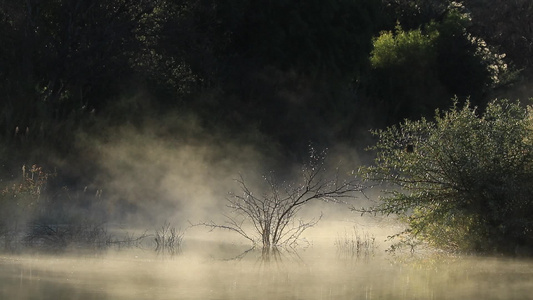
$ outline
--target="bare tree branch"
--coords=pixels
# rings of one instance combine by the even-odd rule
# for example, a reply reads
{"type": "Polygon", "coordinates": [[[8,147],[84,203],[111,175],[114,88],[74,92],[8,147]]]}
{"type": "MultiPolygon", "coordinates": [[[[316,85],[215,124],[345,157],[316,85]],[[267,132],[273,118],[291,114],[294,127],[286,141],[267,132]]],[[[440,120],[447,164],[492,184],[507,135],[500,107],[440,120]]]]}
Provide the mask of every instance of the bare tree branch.
{"type": "Polygon", "coordinates": [[[295,246],[300,239],[301,234],[307,229],[317,224],[321,217],[308,221],[294,220],[302,207],[315,200],[338,203],[343,202],[347,198],[353,198],[355,192],[363,192],[364,186],[355,178],[348,180],[342,180],[337,169],[331,179],[327,178],[327,172],[324,161],[326,156],[325,152],[317,153],[312,149],[310,155],[310,162],[304,165],[301,172],[301,181],[294,183],[278,183],[272,174],[263,177],[268,192],[260,196],[255,194],[249,187],[242,176],[235,180],[240,185],[240,194],[230,193],[227,199],[227,207],[232,210],[230,215],[225,215],[226,219],[225,225],[212,222],[196,224],[215,229],[224,229],[232,231],[251,241],[254,245],[261,243],[263,248],[282,246],[295,246]]]}

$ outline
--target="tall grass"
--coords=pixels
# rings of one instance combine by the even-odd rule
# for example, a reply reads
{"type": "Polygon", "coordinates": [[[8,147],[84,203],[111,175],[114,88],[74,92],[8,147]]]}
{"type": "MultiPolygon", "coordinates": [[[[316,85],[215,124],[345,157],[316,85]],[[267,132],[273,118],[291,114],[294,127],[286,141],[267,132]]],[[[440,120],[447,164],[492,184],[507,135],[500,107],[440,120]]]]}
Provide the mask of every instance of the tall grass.
{"type": "Polygon", "coordinates": [[[354,226],[351,230],[347,230],[342,234],[338,235],[335,241],[335,245],[339,254],[343,257],[350,257],[354,258],[365,257],[369,257],[374,255],[376,250],[375,235],[371,234],[366,231],[360,231],[354,226]]]}

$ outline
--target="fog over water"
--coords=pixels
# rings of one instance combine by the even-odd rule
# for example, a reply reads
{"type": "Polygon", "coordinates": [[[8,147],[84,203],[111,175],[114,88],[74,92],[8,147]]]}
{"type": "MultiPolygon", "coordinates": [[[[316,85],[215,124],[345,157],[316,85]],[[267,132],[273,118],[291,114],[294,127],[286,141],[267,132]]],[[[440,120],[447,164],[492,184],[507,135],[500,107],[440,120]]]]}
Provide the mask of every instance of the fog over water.
{"type": "MultiPolygon", "coordinates": [[[[226,193],[240,189],[233,181],[240,173],[252,189],[263,192],[261,176],[270,170],[284,170],[275,174],[280,182],[289,181],[298,173],[298,166],[283,165],[256,146],[252,147],[235,139],[199,136],[180,141],[159,133],[157,128],[146,127],[141,131],[121,129],[110,135],[107,141],[90,140],[92,154],[102,172],[97,179],[103,191],[102,196],[108,203],[104,211],[109,215],[108,232],[116,233],[153,231],[166,222],[183,231],[183,243],[175,253],[155,250],[152,235],[141,246],[122,249],[115,247],[99,251],[74,249],[55,253],[0,254],[0,299],[307,299],[528,299],[533,293],[533,261],[514,258],[461,256],[419,249],[412,254],[408,251],[392,254],[386,252],[390,242],[386,242],[387,236],[401,231],[402,227],[391,217],[362,217],[348,208],[368,204],[368,199],[361,194],[345,203],[328,203],[317,201],[299,211],[296,219],[322,218],[318,224],[304,232],[303,239],[295,250],[282,249],[267,256],[259,250],[250,250],[250,242],[228,231],[211,231],[201,226],[189,227],[193,223],[213,220],[220,223],[226,210],[226,193]],[[358,252],[340,245],[355,242],[358,237],[363,242],[376,242],[358,252]]],[[[358,154],[340,146],[330,149],[329,164],[343,175],[352,176],[351,171],[361,163],[358,154]]],[[[373,199],[375,195],[370,190],[367,196],[373,199]]]]}
{"type": "MultiPolygon", "coordinates": [[[[384,253],[385,246],[378,241],[378,247],[373,255],[350,256],[344,255],[332,244],[333,237],[316,240],[311,245],[296,252],[284,251],[266,261],[259,251],[252,251],[240,259],[230,259],[247,249],[247,245],[218,235],[199,235],[186,241],[181,252],[174,255],[158,253],[150,249],[110,250],[105,253],[52,255],[0,255],[0,299],[344,299],[527,299],[533,291],[533,261],[507,258],[453,256],[434,253],[423,253],[392,255],[384,253]]],[[[341,223],[323,224],[334,231],[351,224],[341,223]]],[[[320,237],[324,232],[310,232],[311,236],[320,237]]]]}

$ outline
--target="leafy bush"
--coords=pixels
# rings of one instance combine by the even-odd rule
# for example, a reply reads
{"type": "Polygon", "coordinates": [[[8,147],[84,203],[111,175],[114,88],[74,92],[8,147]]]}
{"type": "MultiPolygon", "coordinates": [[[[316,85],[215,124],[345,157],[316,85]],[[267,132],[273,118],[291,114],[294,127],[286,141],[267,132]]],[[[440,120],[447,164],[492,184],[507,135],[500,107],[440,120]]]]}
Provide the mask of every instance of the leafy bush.
{"type": "Polygon", "coordinates": [[[394,33],[391,31],[382,32],[378,38],[374,39],[374,49],[372,52],[371,63],[373,68],[385,68],[390,66],[407,64],[411,65],[428,64],[435,59],[435,52],[433,44],[438,36],[438,32],[434,31],[426,35],[420,29],[408,31],[404,31],[398,24],[394,33]]]}
{"type": "Polygon", "coordinates": [[[378,152],[375,165],[363,168],[361,172],[366,179],[391,184],[381,203],[374,207],[360,211],[400,215],[408,224],[410,233],[436,246],[450,249],[483,252],[509,252],[519,245],[533,245],[533,180],[533,121],[531,107],[525,108],[505,100],[490,102],[484,113],[480,113],[467,102],[462,108],[458,107],[457,100],[449,111],[442,113],[437,111],[434,122],[423,119],[416,121],[405,121],[397,126],[373,132],[380,139],[372,149],[378,152]]]}

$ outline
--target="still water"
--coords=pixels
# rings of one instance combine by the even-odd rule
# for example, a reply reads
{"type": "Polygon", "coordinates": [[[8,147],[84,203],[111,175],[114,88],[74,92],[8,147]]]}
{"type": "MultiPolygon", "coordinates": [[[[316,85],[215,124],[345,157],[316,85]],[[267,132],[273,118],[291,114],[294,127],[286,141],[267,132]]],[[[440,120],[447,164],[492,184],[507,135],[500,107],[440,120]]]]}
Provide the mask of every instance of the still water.
{"type": "Polygon", "coordinates": [[[465,257],[437,254],[423,254],[394,256],[384,253],[383,249],[377,249],[374,255],[358,257],[339,253],[334,245],[312,245],[295,253],[283,252],[266,260],[259,251],[252,251],[240,259],[230,259],[245,249],[242,245],[221,242],[193,241],[185,244],[181,253],[174,255],[157,253],[152,250],[137,249],[73,255],[12,255],[0,254],[0,299],[235,299],[533,299],[533,261],[509,258],[465,257]]]}

